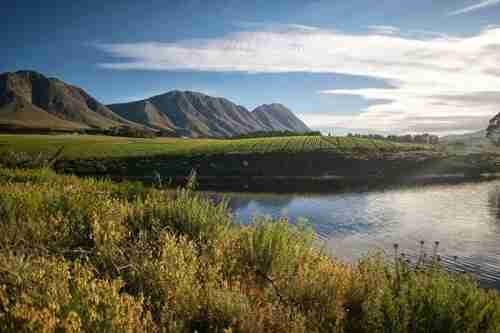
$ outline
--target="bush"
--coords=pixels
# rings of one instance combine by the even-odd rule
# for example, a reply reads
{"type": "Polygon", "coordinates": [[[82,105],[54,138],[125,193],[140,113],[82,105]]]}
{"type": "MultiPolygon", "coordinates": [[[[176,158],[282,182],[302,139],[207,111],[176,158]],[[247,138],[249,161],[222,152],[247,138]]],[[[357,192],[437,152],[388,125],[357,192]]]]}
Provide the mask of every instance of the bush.
{"type": "Polygon", "coordinates": [[[155,327],[150,315],[144,306],[142,297],[133,297],[119,292],[123,286],[122,280],[105,280],[96,278],[93,268],[78,262],[71,263],[61,258],[53,258],[18,256],[3,253],[0,257],[0,304],[3,308],[0,312],[0,328],[2,332],[53,332],[63,330],[69,332],[117,332],[121,331],[136,332],[143,332],[150,331],[155,327]]]}
{"type": "Polygon", "coordinates": [[[312,231],[304,225],[290,225],[287,220],[258,219],[246,227],[235,223],[225,203],[214,204],[208,198],[189,189],[181,189],[174,193],[151,189],[132,183],[116,184],[112,182],[58,175],[46,170],[0,170],[0,331],[135,332],[141,331],[192,332],[500,332],[500,297],[496,291],[483,290],[470,278],[444,272],[436,265],[412,267],[398,260],[395,265],[375,255],[367,257],[357,264],[349,265],[332,259],[319,249],[312,231]]]}
{"type": "Polygon", "coordinates": [[[355,268],[354,275],[350,289],[346,292],[347,305],[345,327],[346,331],[365,332],[498,332],[500,328],[500,299],[497,292],[481,290],[473,280],[465,276],[452,275],[443,271],[437,267],[428,267],[415,270],[401,263],[394,267],[387,266],[380,257],[371,257],[364,260],[355,268]]]}

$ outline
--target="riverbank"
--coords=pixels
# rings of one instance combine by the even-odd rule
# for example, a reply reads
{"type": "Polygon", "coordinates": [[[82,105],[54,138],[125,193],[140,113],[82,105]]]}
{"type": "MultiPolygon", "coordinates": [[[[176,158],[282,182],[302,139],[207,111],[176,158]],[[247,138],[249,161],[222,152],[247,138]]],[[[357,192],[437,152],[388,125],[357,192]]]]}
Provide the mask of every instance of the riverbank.
{"type": "Polygon", "coordinates": [[[117,183],[57,175],[48,170],[18,171],[1,169],[0,174],[0,217],[2,221],[0,241],[0,326],[2,331],[36,330],[101,331],[153,332],[162,329],[175,332],[193,331],[284,332],[419,332],[497,332],[500,328],[500,297],[498,292],[481,289],[468,276],[446,273],[440,269],[436,256],[425,262],[406,264],[395,247],[396,266],[374,255],[352,265],[335,260],[318,250],[314,236],[308,227],[289,225],[286,220],[276,221],[261,219],[245,226],[238,224],[224,202],[216,204],[188,189],[171,193],[130,183],[117,183]]]}
{"type": "Polygon", "coordinates": [[[132,157],[116,159],[58,161],[54,167],[59,172],[87,176],[111,177],[116,180],[135,180],[150,183],[168,184],[175,187],[184,185],[192,172],[196,172],[198,188],[202,190],[268,192],[335,192],[349,190],[366,190],[389,186],[452,183],[496,178],[499,169],[499,156],[492,154],[480,154],[461,156],[449,155],[439,151],[414,151],[379,154],[364,153],[362,157],[325,151],[295,153],[279,152],[257,153],[239,153],[185,156],[166,156],[132,157]]]}
{"type": "Polygon", "coordinates": [[[337,258],[353,263],[375,249],[383,251],[392,259],[393,253],[393,244],[398,243],[400,251],[413,258],[421,253],[420,241],[425,241],[424,248],[426,252],[432,252],[436,241],[440,241],[439,250],[442,266],[453,272],[466,272],[474,275],[482,287],[500,289],[500,257],[497,246],[500,242],[500,230],[497,226],[500,222],[500,180],[483,181],[460,182],[449,184],[415,185],[386,187],[369,191],[349,191],[329,193],[259,193],[237,192],[231,193],[207,192],[216,200],[227,198],[231,209],[241,223],[250,223],[255,215],[260,215],[278,218],[285,216],[294,222],[307,219],[320,239],[324,242],[324,249],[337,258]]]}
{"type": "Polygon", "coordinates": [[[343,137],[281,137],[231,140],[199,139],[139,139],[82,135],[36,135],[30,136],[0,135],[0,163],[9,166],[28,165],[33,161],[53,161],[52,165],[58,173],[97,177],[109,177],[116,180],[138,180],[147,183],[158,183],[175,187],[184,185],[192,171],[196,172],[199,188],[203,190],[269,192],[328,192],[378,188],[384,186],[413,185],[479,180],[494,177],[500,169],[500,155],[493,152],[469,154],[454,154],[439,146],[392,143],[388,141],[343,137]]]}

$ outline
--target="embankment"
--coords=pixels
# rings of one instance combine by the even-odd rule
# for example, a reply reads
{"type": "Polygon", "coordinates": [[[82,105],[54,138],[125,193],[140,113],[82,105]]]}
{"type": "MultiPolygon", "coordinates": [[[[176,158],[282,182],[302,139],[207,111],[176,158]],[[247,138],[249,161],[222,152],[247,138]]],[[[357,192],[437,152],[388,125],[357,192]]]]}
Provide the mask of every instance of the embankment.
{"type": "Polygon", "coordinates": [[[71,160],[58,161],[55,166],[58,172],[76,174],[82,176],[108,176],[115,179],[130,179],[176,185],[182,185],[193,170],[195,170],[200,188],[208,190],[232,190],[285,192],[304,191],[331,191],[355,188],[367,188],[391,184],[421,184],[470,180],[495,177],[498,169],[498,156],[490,154],[475,154],[464,156],[456,156],[434,151],[409,152],[363,155],[356,157],[328,152],[303,152],[295,154],[281,152],[244,154],[236,153],[213,155],[131,157],[127,158],[71,160]]]}

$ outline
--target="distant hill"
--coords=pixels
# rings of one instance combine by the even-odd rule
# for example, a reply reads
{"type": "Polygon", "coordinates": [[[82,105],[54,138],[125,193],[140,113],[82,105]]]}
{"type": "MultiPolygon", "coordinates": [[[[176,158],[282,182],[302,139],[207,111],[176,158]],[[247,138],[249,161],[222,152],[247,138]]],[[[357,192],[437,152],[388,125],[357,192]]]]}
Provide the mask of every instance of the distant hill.
{"type": "Polygon", "coordinates": [[[114,128],[141,128],[147,130],[153,129],[174,135],[192,137],[228,137],[255,132],[274,131],[309,132],[309,128],[288,109],[280,104],[263,105],[250,112],[245,108],[226,99],[189,91],[173,91],[136,102],[117,104],[106,106],[102,104],[79,87],[68,84],[56,78],[49,78],[35,71],[18,71],[0,74],[0,128],[13,129],[84,130],[104,130],[114,128]]]}
{"type": "Polygon", "coordinates": [[[445,136],[440,138],[440,142],[447,143],[454,143],[458,142],[469,143],[475,142],[476,143],[485,143],[488,141],[487,136],[487,132],[486,130],[482,130],[476,132],[464,134],[455,135],[451,135],[445,136]]]}
{"type": "Polygon", "coordinates": [[[287,108],[283,104],[274,104],[265,104],[258,107],[252,111],[252,115],[263,124],[274,131],[310,132],[311,130],[299,119],[287,108]]]}
{"type": "Polygon", "coordinates": [[[500,145],[500,113],[494,117],[490,120],[489,125],[487,129],[487,135],[490,140],[496,145],[500,145]]]}
{"type": "Polygon", "coordinates": [[[444,145],[448,151],[458,154],[466,154],[488,152],[493,152],[497,153],[498,149],[493,143],[491,139],[487,137],[487,130],[483,130],[475,132],[466,134],[458,135],[451,135],[440,138],[440,143],[444,145]]]}
{"type": "Polygon", "coordinates": [[[119,115],[132,121],[157,129],[174,131],[180,135],[192,137],[227,137],[262,131],[280,131],[307,132],[311,130],[287,108],[280,104],[263,105],[250,112],[244,107],[236,104],[224,98],[209,96],[201,93],[189,91],[172,91],[167,93],[136,102],[108,105],[109,108],[119,115]]]}
{"type": "Polygon", "coordinates": [[[10,126],[18,128],[48,128],[56,130],[81,129],[104,129],[126,125],[131,126],[138,126],[113,112],[88,94],[82,89],[54,78],[48,78],[36,71],[19,71],[17,72],[0,74],[0,124],[4,126],[10,126]]]}

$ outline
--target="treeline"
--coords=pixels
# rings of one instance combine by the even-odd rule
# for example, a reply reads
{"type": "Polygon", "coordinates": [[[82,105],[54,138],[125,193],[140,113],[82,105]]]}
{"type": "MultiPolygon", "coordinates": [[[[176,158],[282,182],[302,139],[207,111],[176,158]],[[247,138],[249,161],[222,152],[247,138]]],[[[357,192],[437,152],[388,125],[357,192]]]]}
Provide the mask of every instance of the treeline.
{"type": "Polygon", "coordinates": [[[258,132],[253,132],[236,136],[233,136],[232,139],[255,138],[278,137],[304,136],[320,136],[322,135],[320,131],[301,132],[285,131],[256,131],[258,132]]]}
{"type": "Polygon", "coordinates": [[[402,143],[408,143],[431,144],[439,144],[439,137],[435,135],[428,134],[428,133],[413,135],[408,134],[399,136],[397,135],[391,135],[385,136],[377,134],[357,134],[349,133],[347,137],[365,138],[370,139],[385,140],[402,143]]]}
{"type": "Polygon", "coordinates": [[[0,124],[0,133],[7,134],[66,134],[75,132],[75,130],[69,130],[71,129],[66,130],[62,129],[60,130],[56,130],[49,128],[30,128],[18,127],[14,127],[10,125],[0,124]]]}
{"type": "Polygon", "coordinates": [[[102,135],[139,138],[144,138],[167,137],[175,137],[179,136],[174,133],[175,132],[163,130],[159,131],[143,127],[122,126],[106,129],[84,129],[77,131],[79,134],[102,135]]]}
{"type": "Polygon", "coordinates": [[[164,130],[154,130],[143,127],[124,126],[105,129],[96,128],[80,129],[62,129],[40,128],[34,128],[14,127],[7,125],[0,125],[0,133],[17,134],[71,134],[102,135],[126,137],[141,138],[170,137],[179,137],[175,132],[164,130]]]}

